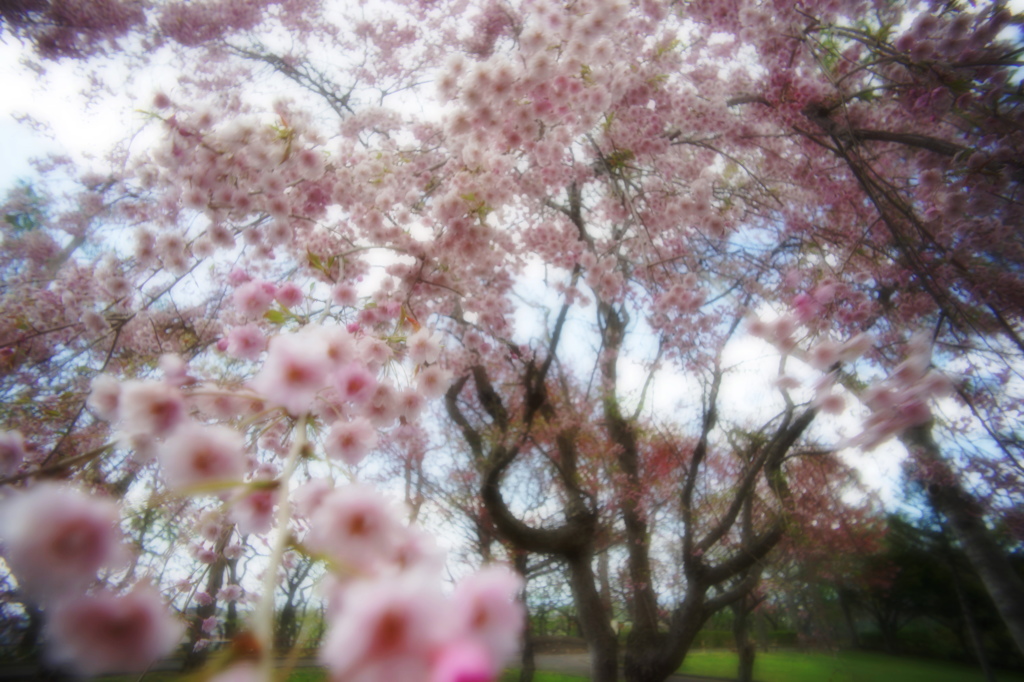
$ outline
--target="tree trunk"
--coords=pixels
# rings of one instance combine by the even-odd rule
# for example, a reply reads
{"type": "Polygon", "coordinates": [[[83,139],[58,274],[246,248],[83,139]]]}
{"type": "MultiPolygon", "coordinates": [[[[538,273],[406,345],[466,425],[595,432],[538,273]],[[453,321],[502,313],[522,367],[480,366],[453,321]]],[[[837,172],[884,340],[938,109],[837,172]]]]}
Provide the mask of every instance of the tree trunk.
{"type": "Polygon", "coordinates": [[[962,584],[955,564],[950,557],[949,565],[954,589],[956,593],[961,612],[973,651],[985,678],[986,682],[996,682],[995,676],[986,654],[982,638],[962,584]]]}
{"type": "Polygon", "coordinates": [[[231,524],[226,524],[216,542],[214,548],[216,555],[215,561],[211,564],[204,591],[213,599],[209,604],[197,606],[195,614],[191,620],[189,631],[189,644],[183,665],[184,670],[193,670],[201,666],[206,660],[209,654],[207,649],[196,650],[196,643],[206,638],[202,628],[203,621],[216,613],[217,605],[217,595],[224,582],[224,575],[228,567],[228,562],[224,555],[224,550],[230,539],[233,527],[231,524]]]}
{"type": "Polygon", "coordinates": [[[617,682],[618,668],[618,643],[614,632],[610,626],[608,615],[604,610],[599,592],[595,586],[595,578],[591,563],[591,554],[585,554],[569,558],[570,581],[575,603],[578,610],[578,620],[583,636],[587,643],[591,665],[590,679],[594,682],[617,682]]]}
{"type": "Polygon", "coordinates": [[[532,682],[536,668],[533,638],[531,631],[528,623],[523,636],[523,648],[521,658],[521,665],[519,677],[519,682],[532,682]]]}
{"type": "Polygon", "coordinates": [[[738,656],[737,682],[753,682],[753,670],[756,654],[756,647],[750,637],[750,597],[748,596],[736,602],[732,607],[734,615],[733,626],[733,633],[738,656]]]}
{"type": "Polygon", "coordinates": [[[878,622],[883,642],[883,647],[885,652],[890,655],[898,655],[900,651],[898,640],[899,625],[898,620],[898,616],[886,612],[878,622]]]}
{"type": "Polygon", "coordinates": [[[609,552],[606,550],[599,553],[598,557],[598,574],[602,604],[607,613],[613,614],[609,561],[609,552]]]}
{"type": "Polygon", "coordinates": [[[982,506],[963,489],[955,475],[941,457],[939,449],[931,434],[931,424],[908,430],[903,437],[904,442],[937,473],[924,483],[928,498],[934,509],[945,517],[954,536],[960,544],[973,568],[981,579],[1006,625],[1019,651],[1024,654],[1024,582],[1014,571],[1005,553],[992,538],[985,524],[982,506]]]}
{"type": "Polygon", "coordinates": [[[521,598],[526,616],[526,620],[523,635],[523,641],[519,682],[532,682],[536,666],[535,661],[533,635],[530,615],[527,605],[527,591],[528,587],[527,570],[528,554],[524,552],[515,552],[513,561],[515,569],[523,579],[524,585],[521,598]]]}
{"type": "Polygon", "coordinates": [[[855,621],[853,617],[851,600],[852,594],[848,588],[840,587],[838,591],[838,597],[839,603],[847,629],[850,640],[850,647],[856,649],[860,648],[860,644],[855,621]]]}

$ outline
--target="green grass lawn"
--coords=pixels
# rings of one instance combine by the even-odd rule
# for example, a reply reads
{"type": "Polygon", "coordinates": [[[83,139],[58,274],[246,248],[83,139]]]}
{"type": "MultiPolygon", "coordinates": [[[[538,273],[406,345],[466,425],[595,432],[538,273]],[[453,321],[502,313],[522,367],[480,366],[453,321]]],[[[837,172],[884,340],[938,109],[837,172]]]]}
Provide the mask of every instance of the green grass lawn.
{"type": "MultiPolygon", "coordinates": [[[[983,682],[983,676],[978,669],[946,662],[915,658],[896,657],[862,652],[846,652],[838,654],[783,652],[759,653],[756,660],[754,675],[756,682],[983,682]]],[[[737,660],[735,653],[724,651],[693,651],[688,656],[679,673],[735,679],[737,660]]],[[[293,671],[287,682],[324,682],[327,678],[323,670],[306,668],[293,671]]],[[[587,678],[552,673],[536,672],[533,682],[586,682],[587,678]]],[[[189,676],[173,673],[152,673],[144,677],[145,682],[188,682],[189,676]]],[[[1000,672],[996,675],[999,682],[1024,682],[1024,675],[1000,672]]],[[[500,677],[500,682],[517,682],[518,670],[508,670],[500,677]]],[[[99,678],[104,682],[134,682],[138,676],[99,678]]]]}
{"type": "MultiPolygon", "coordinates": [[[[543,672],[537,671],[533,677],[533,682],[588,682],[588,677],[579,677],[556,673],[543,672]]],[[[500,679],[500,682],[517,682],[519,678],[519,670],[506,670],[500,679]]]]}
{"type": "MultiPolygon", "coordinates": [[[[324,682],[328,679],[324,670],[307,668],[293,671],[289,677],[287,682],[324,682]]],[[[190,677],[179,673],[161,672],[155,672],[143,676],[143,682],[189,682],[190,677]]],[[[588,678],[568,676],[556,673],[536,672],[534,676],[534,682],[586,682],[588,678]]],[[[94,682],[134,682],[138,679],[138,675],[132,676],[109,676],[98,678],[94,682]]],[[[518,682],[518,670],[508,670],[502,676],[499,682],[518,682]]]]}
{"type": "MultiPolygon", "coordinates": [[[[897,657],[861,652],[846,652],[835,655],[822,653],[774,652],[764,653],[758,652],[755,662],[754,677],[758,682],[983,682],[984,678],[980,670],[953,663],[924,659],[897,657]]],[[[685,674],[700,675],[735,679],[737,658],[735,653],[724,651],[692,651],[678,672],[685,674]]],[[[1024,675],[999,672],[997,676],[999,682],[1024,682],[1024,675]]]]}

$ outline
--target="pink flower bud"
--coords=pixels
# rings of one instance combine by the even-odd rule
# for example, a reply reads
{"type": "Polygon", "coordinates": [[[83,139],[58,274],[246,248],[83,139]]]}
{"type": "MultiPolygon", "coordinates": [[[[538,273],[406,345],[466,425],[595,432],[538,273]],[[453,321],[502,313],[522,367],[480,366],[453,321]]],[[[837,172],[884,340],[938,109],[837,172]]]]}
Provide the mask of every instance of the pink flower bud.
{"type": "Polygon", "coordinates": [[[326,449],[328,456],[344,461],[351,465],[357,464],[377,445],[378,439],[376,430],[366,419],[356,418],[349,422],[343,421],[338,421],[334,423],[325,439],[326,449]]]}
{"type": "Polygon", "coordinates": [[[434,661],[429,682],[491,682],[496,679],[497,667],[492,658],[485,648],[478,643],[471,640],[459,640],[444,646],[434,661]]]}
{"type": "Polygon", "coordinates": [[[78,671],[91,675],[108,672],[142,671],[157,659],[169,653],[177,644],[183,632],[183,626],[171,616],[158,593],[152,587],[137,587],[127,594],[120,596],[106,590],[60,602],[51,609],[47,626],[52,654],[57,661],[69,663],[78,671]]]}
{"type": "Polygon", "coordinates": [[[234,304],[242,313],[251,318],[259,317],[271,307],[274,299],[274,291],[267,291],[262,281],[249,281],[239,286],[235,291],[233,297],[234,304]]]}
{"type": "Polygon", "coordinates": [[[121,390],[121,385],[119,381],[107,374],[100,374],[92,380],[91,392],[86,405],[101,418],[111,421],[117,418],[119,401],[121,390]]]}
{"type": "Polygon", "coordinates": [[[126,431],[130,433],[144,433],[159,437],[169,434],[185,419],[185,407],[183,398],[177,388],[162,382],[131,380],[123,383],[118,404],[119,415],[126,431]]]}
{"type": "Polygon", "coordinates": [[[287,308],[291,308],[300,304],[303,299],[303,294],[301,288],[293,282],[287,282],[278,289],[275,295],[276,300],[283,306],[287,308]]]}
{"type": "Polygon", "coordinates": [[[261,330],[256,325],[248,324],[238,327],[231,328],[225,340],[225,350],[229,355],[241,359],[256,360],[266,347],[266,340],[261,330]]]}
{"type": "Polygon", "coordinates": [[[406,344],[410,358],[415,364],[432,363],[436,362],[440,354],[441,348],[439,337],[423,327],[407,339],[406,344]]]}
{"type": "Polygon", "coordinates": [[[94,581],[99,570],[119,563],[124,557],[118,525],[119,515],[117,506],[111,501],[93,497],[69,486],[44,483],[14,497],[5,503],[0,528],[5,548],[5,558],[27,592],[40,599],[50,599],[82,588],[94,581]]]}
{"type": "Polygon", "coordinates": [[[0,431],[0,476],[10,476],[16,472],[25,458],[26,450],[22,434],[18,431],[0,431]]]}
{"type": "Polygon", "coordinates": [[[310,517],[310,527],[305,544],[314,551],[323,554],[342,564],[363,569],[377,567],[390,559],[399,543],[403,529],[388,501],[375,491],[360,485],[350,485],[333,491],[325,497],[310,517]]]}
{"type": "Polygon", "coordinates": [[[190,423],[180,428],[158,448],[158,456],[166,482],[173,491],[212,482],[219,483],[240,481],[246,470],[245,445],[241,434],[225,426],[203,426],[190,423]]]}
{"type": "Polygon", "coordinates": [[[458,633],[482,643],[497,661],[503,661],[517,650],[525,616],[523,605],[515,598],[522,587],[522,579],[509,569],[499,566],[489,566],[467,577],[458,585],[452,597],[454,604],[454,617],[458,633]]]}

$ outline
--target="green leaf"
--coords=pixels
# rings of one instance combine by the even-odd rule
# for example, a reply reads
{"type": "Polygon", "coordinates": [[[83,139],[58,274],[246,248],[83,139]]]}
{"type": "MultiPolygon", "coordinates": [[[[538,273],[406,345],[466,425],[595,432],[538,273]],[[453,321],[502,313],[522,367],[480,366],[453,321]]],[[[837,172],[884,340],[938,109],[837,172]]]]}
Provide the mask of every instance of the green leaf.
{"type": "Polygon", "coordinates": [[[285,312],[280,310],[269,310],[264,313],[264,318],[274,324],[282,324],[286,321],[287,317],[285,312]]]}

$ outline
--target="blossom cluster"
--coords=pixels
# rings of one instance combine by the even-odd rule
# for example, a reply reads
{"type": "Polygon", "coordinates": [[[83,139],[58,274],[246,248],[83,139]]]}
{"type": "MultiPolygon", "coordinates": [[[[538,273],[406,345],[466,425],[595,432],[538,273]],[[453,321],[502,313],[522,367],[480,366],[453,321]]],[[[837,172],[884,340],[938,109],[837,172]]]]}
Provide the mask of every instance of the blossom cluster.
{"type": "Polygon", "coordinates": [[[861,399],[871,412],[864,424],[863,432],[852,443],[865,449],[875,447],[889,438],[910,428],[928,423],[933,417],[930,403],[935,399],[948,396],[952,390],[952,384],[946,376],[931,367],[932,350],[930,340],[918,335],[908,345],[907,358],[895,368],[885,380],[870,386],[862,392],[861,399]]]}
{"type": "Polygon", "coordinates": [[[184,628],[168,610],[158,590],[143,582],[124,593],[106,587],[85,591],[97,581],[98,573],[119,569],[128,557],[119,529],[119,511],[116,503],[65,484],[41,483],[4,501],[0,531],[4,544],[4,558],[19,579],[21,590],[46,609],[49,652],[55,663],[69,664],[82,673],[95,674],[109,671],[145,669],[155,659],[173,651],[184,628]]]}
{"type": "Polygon", "coordinates": [[[337,680],[427,680],[494,679],[504,661],[515,652],[524,616],[521,605],[513,601],[522,581],[507,569],[491,567],[465,578],[448,597],[440,591],[441,558],[427,534],[402,524],[388,502],[375,491],[356,484],[316,493],[306,499],[309,527],[304,540],[307,549],[327,558],[333,568],[328,609],[329,630],[319,656],[337,680]]]}
{"type": "MultiPolygon", "coordinates": [[[[226,522],[241,536],[263,536],[272,547],[263,595],[248,594],[238,585],[227,585],[216,594],[221,600],[259,602],[254,619],[271,617],[277,569],[286,562],[284,548],[294,546],[327,565],[328,633],[322,659],[338,680],[419,680],[493,679],[517,645],[524,614],[515,597],[521,580],[508,570],[492,566],[463,580],[448,597],[442,592],[443,557],[429,535],[402,522],[400,513],[379,490],[360,482],[339,483],[328,472],[342,462],[355,477],[357,465],[377,447],[382,430],[414,422],[427,400],[442,395],[450,379],[440,365],[441,337],[424,328],[397,339],[382,339],[340,326],[309,325],[265,339],[257,324],[230,329],[220,347],[228,355],[253,364],[253,378],[243,387],[229,388],[195,378],[193,369],[174,355],[161,360],[162,378],[119,381],[104,374],[95,379],[87,405],[97,415],[116,424],[119,446],[132,452],[139,466],[154,460],[169,496],[212,499],[221,509],[198,527],[207,540],[219,537],[226,522]],[[330,465],[306,469],[323,472],[298,485],[299,460],[312,460],[319,449],[330,465]],[[389,379],[405,357],[415,378],[401,389],[389,379]],[[274,433],[292,441],[288,447],[271,447],[269,458],[259,450],[274,433]],[[254,445],[247,434],[256,425],[263,435],[254,445]]],[[[154,588],[143,582],[123,593],[101,585],[124,567],[131,555],[122,542],[117,503],[66,485],[39,483],[7,499],[1,531],[5,558],[28,596],[46,608],[52,659],[87,674],[142,669],[177,646],[184,628],[154,588]]],[[[208,563],[241,550],[235,543],[215,552],[199,543],[196,558],[208,563]]],[[[233,679],[259,679],[267,669],[241,667],[224,673],[233,679]]],[[[3,437],[15,465],[23,443],[15,431],[3,437]]],[[[203,617],[200,630],[209,636],[219,625],[218,617],[203,617]]],[[[196,589],[196,604],[212,605],[213,597],[196,589]]],[[[269,640],[259,642],[267,660],[273,645],[269,640]]]]}

